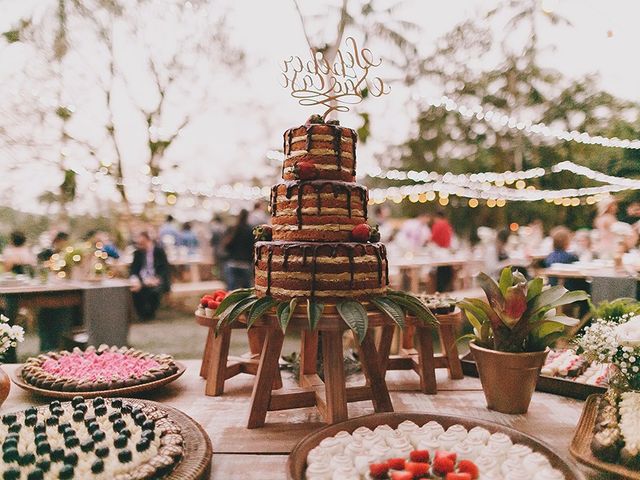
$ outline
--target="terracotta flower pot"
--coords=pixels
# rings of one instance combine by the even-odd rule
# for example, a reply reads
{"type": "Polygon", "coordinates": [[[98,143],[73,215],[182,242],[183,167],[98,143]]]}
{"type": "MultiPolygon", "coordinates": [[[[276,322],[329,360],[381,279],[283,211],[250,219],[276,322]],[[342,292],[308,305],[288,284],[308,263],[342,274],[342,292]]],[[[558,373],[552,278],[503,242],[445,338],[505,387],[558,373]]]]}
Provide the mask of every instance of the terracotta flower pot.
{"type": "Polygon", "coordinates": [[[549,352],[548,348],[542,352],[512,353],[502,352],[481,348],[472,341],[469,345],[474,356],[487,403],[489,409],[508,414],[521,414],[527,412],[538,378],[541,369],[549,352]]]}
{"type": "Polygon", "coordinates": [[[0,407],[7,398],[9,394],[11,383],[10,378],[6,372],[0,367],[0,407]]]}

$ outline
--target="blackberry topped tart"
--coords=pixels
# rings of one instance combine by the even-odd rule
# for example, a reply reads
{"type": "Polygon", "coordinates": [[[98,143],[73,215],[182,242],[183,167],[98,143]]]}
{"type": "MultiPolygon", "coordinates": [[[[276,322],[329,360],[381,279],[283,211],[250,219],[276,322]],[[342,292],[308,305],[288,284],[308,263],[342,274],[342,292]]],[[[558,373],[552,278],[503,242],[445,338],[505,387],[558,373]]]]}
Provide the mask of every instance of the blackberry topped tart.
{"type": "Polygon", "coordinates": [[[49,352],[28,359],[21,371],[22,378],[27,384],[42,389],[61,392],[87,392],[106,391],[141,385],[166,378],[178,372],[178,366],[171,356],[153,354],[126,347],[111,347],[102,344],[99,348],[89,347],[85,351],[75,348],[71,351],[49,352]]]}
{"type": "Polygon", "coordinates": [[[3,455],[0,459],[0,479],[5,480],[89,479],[141,480],[162,478],[171,472],[183,456],[183,438],[180,427],[168,417],[168,413],[153,405],[129,399],[105,399],[101,397],[86,400],[78,396],[70,402],[53,401],[47,407],[31,407],[21,412],[2,415],[0,425],[0,440],[3,455]]]}

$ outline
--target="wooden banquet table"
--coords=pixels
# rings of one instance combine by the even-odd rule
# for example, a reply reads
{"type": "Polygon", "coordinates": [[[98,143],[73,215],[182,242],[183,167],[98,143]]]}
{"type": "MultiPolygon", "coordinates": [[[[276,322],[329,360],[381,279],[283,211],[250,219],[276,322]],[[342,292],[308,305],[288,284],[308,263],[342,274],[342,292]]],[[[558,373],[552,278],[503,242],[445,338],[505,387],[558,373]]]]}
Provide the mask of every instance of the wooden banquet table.
{"type": "MultiPolygon", "coordinates": [[[[322,426],[317,409],[309,408],[268,413],[266,427],[248,430],[246,426],[254,377],[243,373],[226,381],[224,395],[217,397],[204,396],[205,380],[199,377],[200,360],[183,361],[187,367],[186,374],[175,382],[145,397],[180,409],[201,424],[211,438],[214,452],[211,479],[238,478],[245,480],[282,480],[286,478],[285,464],[289,453],[302,437],[322,426]]],[[[581,413],[583,402],[550,394],[535,392],[529,412],[525,415],[504,415],[487,409],[478,379],[468,377],[461,380],[449,380],[445,370],[437,370],[438,395],[426,395],[413,391],[419,382],[414,372],[393,371],[388,373],[387,380],[396,412],[413,412],[461,415],[500,423],[527,433],[547,443],[571,463],[568,447],[581,413]]],[[[8,400],[0,407],[0,415],[34,404],[45,404],[48,400],[32,396],[13,384],[8,400]]],[[[371,402],[357,402],[348,406],[351,417],[372,413],[371,402]]],[[[579,466],[587,479],[591,480],[611,478],[579,466]]],[[[294,386],[293,378],[284,373],[283,380],[286,387],[294,386]]],[[[3,365],[10,375],[18,365],[3,365]]],[[[353,382],[362,380],[354,375],[353,382]]]]}
{"type": "Polygon", "coordinates": [[[118,279],[105,279],[98,282],[65,280],[59,281],[54,281],[44,284],[33,282],[8,286],[0,286],[0,297],[12,298],[16,300],[20,306],[34,308],[82,307],[82,313],[83,323],[89,336],[89,343],[97,345],[104,343],[111,345],[123,345],[127,344],[131,302],[130,281],[118,279]]]}

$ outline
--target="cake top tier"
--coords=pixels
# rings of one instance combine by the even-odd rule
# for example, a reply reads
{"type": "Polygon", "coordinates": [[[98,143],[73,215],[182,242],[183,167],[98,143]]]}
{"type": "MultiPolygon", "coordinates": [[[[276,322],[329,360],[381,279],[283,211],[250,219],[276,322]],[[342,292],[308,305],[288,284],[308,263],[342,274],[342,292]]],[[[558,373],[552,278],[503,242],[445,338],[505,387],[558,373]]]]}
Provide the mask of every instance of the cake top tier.
{"type": "Polygon", "coordinates": [[[316,115],[310,117],[304,125],[287,130],[284,134],[283,148],[285,157],[283,164],[282,177],[286,180],[337,180],[351,182],[355,181],[356,165],[356,151],[357,135],[354,130],[340,126],[337,121],[324,122],[320,116],[316,115]]]}

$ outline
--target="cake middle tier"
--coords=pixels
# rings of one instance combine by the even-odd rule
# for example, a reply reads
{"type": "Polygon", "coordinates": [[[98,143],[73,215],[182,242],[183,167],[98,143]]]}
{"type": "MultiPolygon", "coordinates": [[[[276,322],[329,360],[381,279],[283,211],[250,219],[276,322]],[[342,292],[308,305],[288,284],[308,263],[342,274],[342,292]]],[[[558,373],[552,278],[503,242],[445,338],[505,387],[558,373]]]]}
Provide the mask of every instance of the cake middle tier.
{"type": "Polygon", "coordinates": [[[316,297],[320,299],[361,298],[385,294],[388,283],[388,262],[385,246],[380,243],[350,243],[275,242],[258,242],[255,246],[255,289],[259,296],[271,296],[278,299],[284,299],[298,297],[316,297]]]}
{"type": "Polygon", "coordinates": [[[368,195],[366,187],[353,183],[334,181],[295,181],[278,184],[272,187],[270,203],[274,240],[299,241],[350,241],[352,227],[366,222],[368,195]]]}

